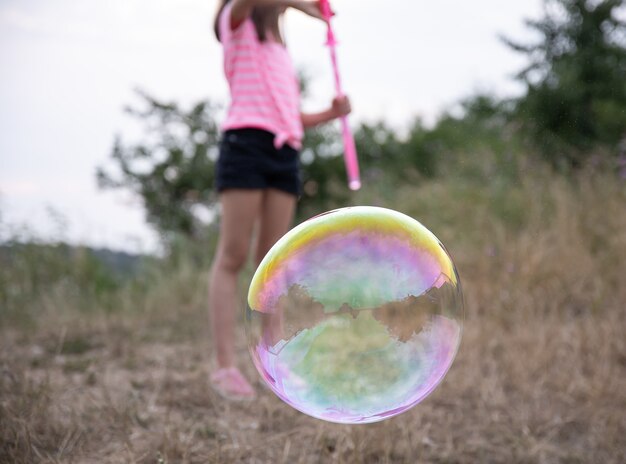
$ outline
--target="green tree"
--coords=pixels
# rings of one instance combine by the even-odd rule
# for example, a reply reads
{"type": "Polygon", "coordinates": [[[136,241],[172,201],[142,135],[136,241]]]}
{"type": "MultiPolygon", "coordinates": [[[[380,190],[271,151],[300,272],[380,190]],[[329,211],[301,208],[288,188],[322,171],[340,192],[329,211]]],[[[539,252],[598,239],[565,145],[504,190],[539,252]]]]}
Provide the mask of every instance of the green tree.
{"type": "Polygon", "coordinates": [[[504,40],[513,50],[525,54],[529,59],[529,65],[518,74],[517,78],[526,84],[528,93],[518,101],[517,110],[536,143],[541,147],[544,154],[554,166],[579,167],[596,147],[604,147],[613,152],[626,131],[626,23],[618,18],[617,13],[624,4],[623,0],[545,0],[545,16],[538,21],[526,20],[527,26],[539,35],[539,41],[533,44],[521,44],[506,38],[504,40]]]}
{"type": "MultiPolygon", "coordinates": [[[[191,238],[198,246],[206,248],[206,222],[198,215],[199,211],[215,218],[217,197],[214,188],[215,162],[218,156],[219,130],[217,123],[218,106],[205,101],[196,104],[186,111],[174,103],[166,103],[140,91],[140,107],[130,107],[125,110],[145,128],[141,138],[137,143],[124,142],[117,136],[108,164],[97,169],[97,179],[101,188],[130,190],[142,201],[148,222],[161,234],[164,244],[170,252],[176,252],[178,243],[187,244],[186,240],[178,241],[178,237],[191,238]]],[[[364,186],[375,185],[382,192],[391,192],[401,183],[416,183],[451,171],[444,166],[460,166],[466,153],[478,150],[499,150],[498,145],[508,121],[505,105],[488,96],[477,96],[460,104],[462,116],[443,115],[433,128],[425,127],[419,119],[415,119],[404,136],[383,121],[371,124],[361,123],[354,132],[364,186]]],[[[300,218],[305,218],[325,210],[350,205],[353,197],[347,186],[342,141],[337,124],[328,124],[307,131],[301,156],[303,194],[298,204],[300,218]]]]}
{"type": "Polygon", "coordinates": [[[97,180],[101,188],[118,188],[129,189],[141,199],[146,212],[147,221],[161,233],[166,243],[178,234],[197,239],[203,229],[202,212],[207,213],[216,200],[214,192],[214,162],[217,156],[219,130],[216,120],[217,106],[207,101],[198,102],[187,112],[174,103],[165,103],[157,100],[144,92],[138,91],[144,105],[140,109],[129,107],[126,112],[144,124],[144,140],[134,145],[127,145],[117,136],[111,155],[112,165],[97,168],[97,180]]]}

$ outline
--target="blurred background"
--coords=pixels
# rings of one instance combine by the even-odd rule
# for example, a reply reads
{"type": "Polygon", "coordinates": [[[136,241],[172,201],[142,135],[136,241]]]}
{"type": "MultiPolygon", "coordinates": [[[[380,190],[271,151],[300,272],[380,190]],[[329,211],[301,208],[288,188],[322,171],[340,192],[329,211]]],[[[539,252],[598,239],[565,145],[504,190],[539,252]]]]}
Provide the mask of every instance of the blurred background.
{"type": "MultiPolygon", "coordinates": [[[[4,222],[29,225],[48,238],[58,231],[47,210],[59,211],[67,220],[66,237],[73,242],[136,251],[155,251],[158,239],[146,223],[140,197],[124,191],[102,193],[93,180],[96,167],[105,163],[117,134],[134,143],[145,140],[142,121],[123,112],[124,107],[144,103],[136,93],[137,88],[163,103],[175,103],[185,110],[206,99],[219,106],[208,115],[219,123],[229,99],[221,64],[221,50],[211,31],[216,1],[118,0],[110,2],[60,0],[56,2],[6,0],[0,5],[0,54],[3,86],[0,90],[0,119],[2,123],[0,185],[4,222]]],[[[510,33],[520,40],[533,36],[522,24],[523,17],[539,17],[541,2],[510,2],[484,1],[470,7],[444,1],[433,5],[392,0],[381,9],[378,1],[341,0],[335,22],[342,42],[339,51],[346,87],[354,97],[354,123],[383,121],[404,136],[417,116],[431,126],[441,114],[479,89],[504,97],[521,93],[524,88],[510,77],[524,65],[525,60],[498,41],[497,34],[510,33]],[[380,18],[375,34],[371,33],[373,18],[380,18]]],[[[304,108],[314,110],[325,107],[332,96],[332,79],[323,26],[293,11],[284,25],[295,64],[306,77],[309,91],[304,108]]]]}
{"type": "MultiPolygon", "coordinates": [[[[619,0],[562,0],[442,2],[347,0],[333,1],[341,71],[355,110],[351,116],[364,188],[355,194],[347,189],[338,126],[330,125],[308,132],[301,157],[304,185],[297,221],[333,208],[366,203],[396,209],[420,220],[446,244],[458,266],[466,293],[467,329],[459,357],[443,385],[422,406],[390,423],[357,429],[323,424],[289,410],[266,392],[253,407],[222,404],[206,387],[207,358],[206,283],[220,218],[213,183],[220,123],[229,102],[220,47],[211,33],[216,1],[180,0],[71,1],[1,0],[0,15],[0,399],[0,462],[236,462],[625,462],[626,280],[626,4],[619,0]]],[[[301,77],[305,111],[325,108],[334,93],[324,25],[289,11],[285,23],[286,40],[301,77]]],[[[240,361],[252,373],[239,333],[240,361]]],[[[242,305],[253,268],[242,277],[242,305]]]]}

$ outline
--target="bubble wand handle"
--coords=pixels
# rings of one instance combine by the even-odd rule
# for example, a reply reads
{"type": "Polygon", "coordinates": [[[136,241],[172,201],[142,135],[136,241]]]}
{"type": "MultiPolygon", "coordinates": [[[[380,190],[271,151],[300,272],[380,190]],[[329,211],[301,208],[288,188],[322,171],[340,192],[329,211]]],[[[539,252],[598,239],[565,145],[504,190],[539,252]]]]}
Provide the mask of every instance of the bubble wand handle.
{"type": "MultiPolygon", "coordinates": [[[[351,190],[359,190],[361,185],[358,160],[354,138],[348,122],[347,115],[340,118],[341,122],[344,147],[344,158],[348,179],[348,185],[351,190]]],[[[342,88],[336,51],[337,42],[331,24],[331,19],[333,15],[330,5],[329,0],[320,0],[320,10],[327,24],[328,30],[326,44],[329,48],[334,76],[336,93],[339,98],[344,95],[342,88]]]]}

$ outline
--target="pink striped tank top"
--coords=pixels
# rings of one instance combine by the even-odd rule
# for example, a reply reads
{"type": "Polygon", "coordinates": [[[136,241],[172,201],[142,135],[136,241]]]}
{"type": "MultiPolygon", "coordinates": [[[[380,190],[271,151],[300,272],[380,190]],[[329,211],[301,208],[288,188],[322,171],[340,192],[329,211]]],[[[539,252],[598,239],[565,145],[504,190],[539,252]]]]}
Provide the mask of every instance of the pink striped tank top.
{"type": "Polygon", "coordinates": [[[300,95],[299,84],[295,70],[286,48],[269,37],[264,43],[259,41],[253,21],[249,17],[233,31],[230,26],[231,12],[231,3],[223,9],[219,21],[219,30],[224,52],[224,71],[230,88],[231,100],[227,116],[222,126],[222,130],[246,128],[256,128],[266,130],[274,134],[274,144],[278,149],[286,143],[299,150],[303,136],[303,130],[300,113],[300,95]]]}

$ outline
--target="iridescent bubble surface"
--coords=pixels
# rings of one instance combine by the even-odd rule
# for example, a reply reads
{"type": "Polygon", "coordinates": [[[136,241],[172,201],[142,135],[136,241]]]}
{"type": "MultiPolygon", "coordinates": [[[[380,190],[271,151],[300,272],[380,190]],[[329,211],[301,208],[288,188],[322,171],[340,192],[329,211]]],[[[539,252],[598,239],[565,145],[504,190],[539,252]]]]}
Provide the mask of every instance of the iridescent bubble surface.
{"type": "Polygon", "coordinates": [[[436,237],[416,220],[395,211],[374,207],[355,207],[336,210],[313,218],[292,229],[272,248],[255,273],[249,290],[246,323],[248,346],[255,365],[264,380],[277,396],[298,410],[317,418],[339,423],[364,423],[375,422],[404,412],[424,399],[440,383],[454,360],[461,338],[463,315],[463,302],[459,278],[450,256],[436,237]]]}

